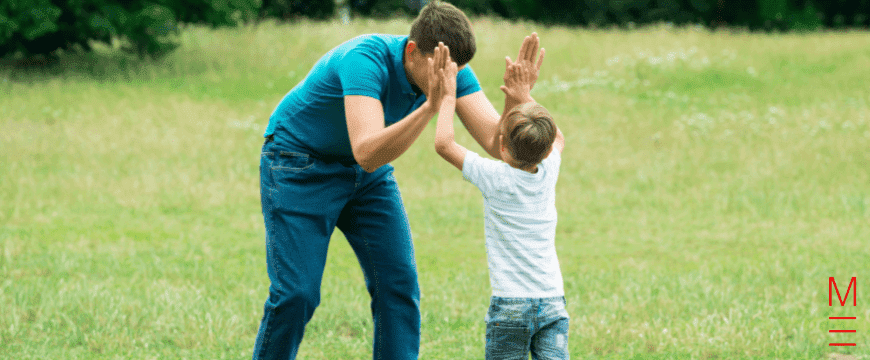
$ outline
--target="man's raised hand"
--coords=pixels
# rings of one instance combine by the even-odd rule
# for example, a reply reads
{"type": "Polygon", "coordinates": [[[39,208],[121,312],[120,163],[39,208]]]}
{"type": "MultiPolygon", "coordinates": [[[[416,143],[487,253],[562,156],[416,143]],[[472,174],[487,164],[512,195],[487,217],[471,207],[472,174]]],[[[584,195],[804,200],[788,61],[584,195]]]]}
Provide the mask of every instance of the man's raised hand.
{"type": "Polygon", "coordinates": [[[444,70],[449,60],[449,48],[439,41],[439,45],[434,50],[433,56],[428,59],[428,86],[429,90],[427,94],[427,100],[433,107],[437,111],[445,95],[444,82],[444,70]]]}

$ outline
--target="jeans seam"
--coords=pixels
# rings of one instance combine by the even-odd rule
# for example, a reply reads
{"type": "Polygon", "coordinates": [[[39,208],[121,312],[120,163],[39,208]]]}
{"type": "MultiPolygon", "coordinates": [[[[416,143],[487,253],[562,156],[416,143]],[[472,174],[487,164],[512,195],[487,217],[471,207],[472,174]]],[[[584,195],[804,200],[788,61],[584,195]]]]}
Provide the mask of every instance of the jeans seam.
{"type": "MultiPolygon", "coordinates": [[[[272,203],[276,189],[274,177],[272,170],[271,162],[262,170],[268,171],[267,175],[271,181],[268,185],[264,192],[267,199],[267,205],[264,212],[264,221],[266,229],[266,238],[267,256],[270,251],[271,243],[269,233],[274,233],[273,225],[274,219],[272,219],[274,207],[272,203]]],[[[266,317],[266,326],[263,332],[263,336],[259,351],[256,355],[256,359],[261,359],[267,351],[271,337],[272,323],[272,310],[268,310],[264,316],[266,317]]],[[[262,156],[269,158],[273,156],[273,152],[264,152],[262,156]]]]}
{"type": "Polygon", "coordinates": [[[298,156],[308,158],[309,156],[309,154],[302,153],[289,151],[280,151],[280,155],[283,156],[298,156]]]}
{"type": "MultiPolygon", "coordinates": [[[[378,272],[375,266],[372,265],[372,258],[370,248],[368,241],[366,237],[362,237],[363,242],[366,249],[367,262],[370,267],[371,265],[372,272],[374,279],[375,296],[379,302],[382,300],[380,294],[379,285],[379,281],[378,272]]],[[[381,352],[379,348],[373,349],[375,359],[381,359],[381,352]]],[[[375,341],[383,334],[375,333],[375,338],[373,342],[377,342],[379,346],[383,346],[383,341],[375,341]]],[[[377,324],[382,315],[380,311],[378,311],[378,319],[373,319],[374,323],[377,324]]],[[[379,326],[378,332],[383,332],[383,326],[379,326]]]]}
{"type": "Polygon", "coordinates": [[[257,355],[257,359],[263,358],[265,352],[268,347],[269,343],[269,339],[271,338],[272,322],[272,313],[274,309],[272,309],[268,315],[267,314],[268,318],[266,322],[266,328],[264,332],[263,342],[261,345],[260,351],[257,355]]]}
{"type": "Polygon", "coordinates": [[[304,167],[292,167],[272,166],[271,169],[274,170],[288,170],[296,172],[306,170],[314,166],[314,162],[304,167]]]}
{"type": "MultiPolygon", "coordinates": [[[[274,238],[275,234],[274,217],[274,204],[271,202],[275,201],[275,193],[277,193],[277,184],[274,177],[273,169],[270,166],[271,187],[269,193],[269,201],[267,214],[268,218],[266,231],[267,235],[266,244],[268,248],[267,251],[274,256],[274,238]]],[[[266,320],[266,327],[260,353],[258,358],[262,358],[266,352],[271,338],[271,331],[273,327],[273,317],[275,309],[273,308],[269,310],[268,318],[266,320]]],[[[270,261],[271,265],[267,264],[278,279],[280,277],[277,267],[274,266],[274,261],[270,261]]],[[[280,282],[275,286],[281,287],[280,282]]]]}
{"type": "MultiPolygon", "coordinates": [[[[275,167],[273,166],[271,160],[268,167],[270,181],[268,194],[271,201],[274,201],[275,197],[274,195],[277,191],[277,184],[275,180],[275,172],[274,174],[275,167]]],[[[274,205],[270,203],[270,209],[274,205]]]]}

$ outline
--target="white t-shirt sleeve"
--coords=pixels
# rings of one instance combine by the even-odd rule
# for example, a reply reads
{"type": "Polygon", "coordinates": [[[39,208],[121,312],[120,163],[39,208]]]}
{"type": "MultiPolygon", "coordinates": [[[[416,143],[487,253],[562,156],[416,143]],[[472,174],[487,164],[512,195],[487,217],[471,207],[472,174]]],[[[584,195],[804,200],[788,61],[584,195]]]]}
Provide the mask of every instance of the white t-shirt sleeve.
{"type": "Polygon", "coordinates": [[[494,186],[492,182],[493,178],[492,174],[497,167],[497,163],[494,161],[480,157],[477,153],[469,150],[466,153],[463,164],[462,172],[465,179],[476,186],[485,194],[490,192],[494,186]]]}
{"type": "Polygon", "coordinates": [[[553,150],[547,158],[543,160],[541,165],[545,168],[550,177],[550,181],[555,182],[558,178],[561,161],[561,151],[553,150]]]}

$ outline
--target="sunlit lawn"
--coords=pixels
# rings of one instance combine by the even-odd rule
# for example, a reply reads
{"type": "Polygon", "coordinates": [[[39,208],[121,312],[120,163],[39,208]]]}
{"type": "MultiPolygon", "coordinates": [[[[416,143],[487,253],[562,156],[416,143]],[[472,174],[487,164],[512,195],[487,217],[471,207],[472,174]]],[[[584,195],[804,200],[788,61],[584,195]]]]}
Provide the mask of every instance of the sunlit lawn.
{"type": "MultiPolygon", "coordinates": [[[[471,64],[496,108],[501,109],[500,83],[506,54],[514,58],[524,34],[538,31],[548,55],[533,97],[550,109],[568,139],[558,187],[559,224],[557,242],[571,320],[571,357],[620,359],[731,358],[824,359],[831,353],[849,353],[868,359],[870,308],[861,289],[857,307],[828,306],[828,277],[835,276],[842,293],[853,275],[864,290],[870,278],[870,40],[867,32],[796,35],[754,34],[662,26],[632,31],[572,29],[482,20],[474,21],[479,51],[471,64]],[[830,334],[828,329],[858,329],[856,334],[830,334]],[[829,342],[855,342],[857,347],[830,347],[829,342]],[[857,321],[828,320],[828,316],[857,316],[857,321]]],[[[105,48],[90,56],[68,55],[48,70],[0,68],[0,359],[185,358],[208,359],[249,358],[268,291],[258,177],[261,136],[273,107],[326,50],[356,35],[371,32],[406,34],[409,21],[378,22],[359,20],[348,26],[327,23],[267,24],[239,29],[184,28],[179,51],[149,64],[105,48]]],[[[422,359],[482,359],[485,315],[490,293],[483,234],[482,203],[478,190],[435,154],[432,125],[395,165],[413,230],[422,294],[422,359]]],[[[324,277],[322,303],[308,327],[299,359],[370,359],[372,324],[361,271],[348,244],[335,232],[324,277]]],[[[482,151],[460,126],[457,139],[474,151],[482,151]]]]}

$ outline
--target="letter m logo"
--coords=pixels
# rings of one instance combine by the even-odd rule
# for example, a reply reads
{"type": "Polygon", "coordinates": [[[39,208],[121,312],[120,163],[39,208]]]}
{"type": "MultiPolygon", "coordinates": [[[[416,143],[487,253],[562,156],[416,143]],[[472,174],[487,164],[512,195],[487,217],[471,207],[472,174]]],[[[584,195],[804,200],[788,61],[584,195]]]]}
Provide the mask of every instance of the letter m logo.
{"type": "Polygon", "coordinates": [[[835,281],[834,277],[829,277],[829,306],[833,306],[833,291],[836,291],[837,296],[841,306],[845,306],[849,296],[849,293],[852,292],[853,300],[853,306],[857,306],[857,284],[856,277],[852,277],[846,292],[845,294],[845,298],[841,298],[839,290],[835,281]],[[854,292],[852,290],[854,285],[854,292]]]}

